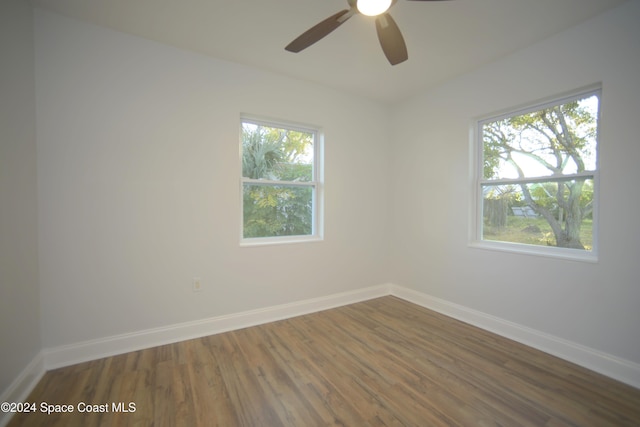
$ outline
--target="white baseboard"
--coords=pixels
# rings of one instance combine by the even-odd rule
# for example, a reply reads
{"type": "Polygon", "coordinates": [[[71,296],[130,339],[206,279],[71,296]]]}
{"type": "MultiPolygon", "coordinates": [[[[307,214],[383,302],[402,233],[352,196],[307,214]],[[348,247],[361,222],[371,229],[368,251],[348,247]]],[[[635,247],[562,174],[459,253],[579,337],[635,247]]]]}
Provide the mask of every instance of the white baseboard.
{"type": "Polygon", "coordinates": [[[383,296],[390,295],[390,285],[380,285],[362,289],[270,307],[173,325],[87,341],[69,345],[60,346],[44,350],[45,366],[47,370],[124,353],[239,329],[320,311],[383,296]]]}
{"type": "Polygon", "coordinates": [[[484,313],[404,287],[390,284],[390,294],[397,297],[470,324],[513,340],[597,372],[640,389],[640,364],[635,363],[588,347],[484,313]]]}
{"type": "MultiPolygon", "coordinates": [[[[41,351],[27,366],[4,392],[0,396],[0,402],[24,402],[45,373],[44,356],[41,351]]],[[[0,427],[4,427],[9,421],[13,414],[0,411],[0,427]]]]}

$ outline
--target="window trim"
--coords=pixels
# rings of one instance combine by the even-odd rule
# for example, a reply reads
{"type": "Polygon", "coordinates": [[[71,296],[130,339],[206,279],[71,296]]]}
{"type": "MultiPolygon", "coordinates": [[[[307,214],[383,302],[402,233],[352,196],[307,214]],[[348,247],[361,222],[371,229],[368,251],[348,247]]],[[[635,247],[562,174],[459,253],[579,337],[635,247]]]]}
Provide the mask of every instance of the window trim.
{"type": "Polygon", "coordinates": [[[517,107],[503,110],[497,113],[489,114],[474,119],[470,127],[470,188],[469,231],[468,247],[495,251],[538,256],[594,263],[598,262],[599,238],[599,200],[600,196],[599,179],[601,166],[600,161],[602,102],[602,86],[598,84],[579,89],[574,91],[517,107]],[[593,95],[597,96],[599,102],[597,120],[598,124],[596,137],[595,170],[576,173],[569,175],[550,175],[540,177],[486,180],[482,175],[484,168],[482,128],[485,123],[504,119],[540,110],[580,99],[586,98],[593,95]],[[594,189],[592,219],[593,235],[591,251],[577,249],[488,240],[483,240],[483,204],[482,191],[483,185],[490,184],[496,185],[508,183],[512,184],[538,182],[545,182],[569,180],[577,177],[584,177],[592,179],[594,189]]]}
{"type": "Polygon", "coordinates": [[[240,245],[246,247],[285,244],[323,241],[323,164],[322,160],[324,136],[321,127],[312,125],[296,123],[287,121],[256,116],[248,114],[241,114],[239,125],[240,132],[239,139],[239,169],[240,181],[239,185],[240,211],[240,225],[239,229],[240,245]],[[313,157],[312,181],[285,181],[244,178],[242,164],[242,123],[249,123],[267,127],[278,128],[314,134],[313,157]],[[308,235],[301,235],[258,237],[244,238],[244,205],[243,194],[245,184],[271,186],[280,185],[284,186],[307,187],[312,188],[312,233],[308,235]]]}

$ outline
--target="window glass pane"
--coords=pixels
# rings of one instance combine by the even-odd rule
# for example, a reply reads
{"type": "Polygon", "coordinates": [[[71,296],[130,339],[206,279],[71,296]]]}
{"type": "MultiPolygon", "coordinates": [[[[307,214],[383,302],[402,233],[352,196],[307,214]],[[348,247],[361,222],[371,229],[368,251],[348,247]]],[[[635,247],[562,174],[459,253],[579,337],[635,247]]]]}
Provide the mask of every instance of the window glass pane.
{"type": "Polygon", "coordinates": [[[311,235],[313,231],[313,198],[314,186],[265,185],[243,184],[243,238],[286,236],[296,236],[311,235]]]}
{"type": "Polygon", "coordinates": [[[573,174],[596,169],[597,126],[599,99],[595,94],[583,98],[524,114],[482,123],[481,129],[483,148],[483,179],[505,179],[524,178],[573,174]]]}
{"type": "Polygon", "coordinates": [[[594,186],[593,179],[583,178],[570,180],[502,185],[482,184],[483,202],[483,216],[482,239],[525,244],[583,249],[590,252],[593,248],[593,196],[594,186]]]}
{"type": "Polygon", "coordinates": [[[314,133],[266,126],[249,122],[242,122],[242,165],[244,178],[291,181],[313,181],[314,147],[314,133]]]}

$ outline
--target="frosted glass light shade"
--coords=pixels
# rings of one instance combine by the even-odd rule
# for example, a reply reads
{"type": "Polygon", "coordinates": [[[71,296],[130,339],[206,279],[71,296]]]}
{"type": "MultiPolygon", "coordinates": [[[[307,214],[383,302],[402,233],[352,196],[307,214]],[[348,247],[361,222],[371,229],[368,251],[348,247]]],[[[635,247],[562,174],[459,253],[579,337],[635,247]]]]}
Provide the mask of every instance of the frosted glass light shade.
{"type": "Polygon", "coordinates": [[[372,16],[376,16],[383,13],[387,11],[391,4],[393,0],[357,0],[357,8],[362,15],[372,16]]]}

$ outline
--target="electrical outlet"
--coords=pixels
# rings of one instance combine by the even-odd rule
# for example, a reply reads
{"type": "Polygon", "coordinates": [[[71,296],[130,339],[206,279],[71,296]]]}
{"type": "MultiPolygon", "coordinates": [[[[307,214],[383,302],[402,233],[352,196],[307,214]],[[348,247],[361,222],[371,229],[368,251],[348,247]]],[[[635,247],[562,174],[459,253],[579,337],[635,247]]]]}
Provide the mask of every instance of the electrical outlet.
{"type": "Polygon", "coordinates": [[[202,291],[203,287],[202,286],[202,282],[200,278],[193,278],[192,283],[192,288],[193,292],[198,292],[202,291]]]}

